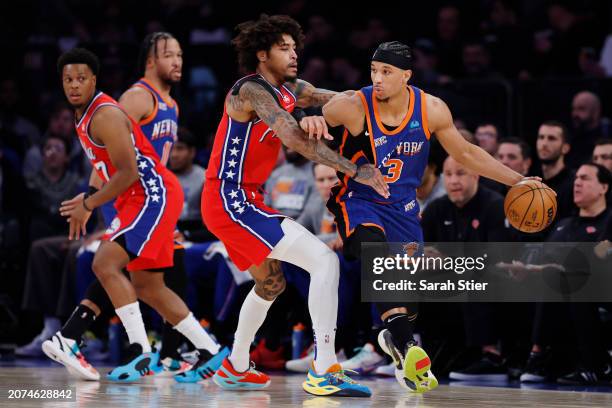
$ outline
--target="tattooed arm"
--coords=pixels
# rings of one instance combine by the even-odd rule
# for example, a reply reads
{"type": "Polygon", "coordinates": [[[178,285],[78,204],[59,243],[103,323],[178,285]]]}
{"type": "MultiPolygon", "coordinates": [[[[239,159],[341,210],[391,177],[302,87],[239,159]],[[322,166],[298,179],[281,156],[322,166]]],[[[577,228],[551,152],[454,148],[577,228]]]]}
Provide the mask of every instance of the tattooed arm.
{"type": "Polygon", "coordinates": [[[294,82],[284,84],[293,91],[297,97],[297,107],[303,108],[312,107],[319,107],[325,105],[337,92],[319,88],[317,88],[308,82],[303,80],[298,79],[294,82]]]}
{"type": "Polygon", "coordinates": [[[371,186],[384,197],[388,197],[388,187],[384,181],[380,171],[371,165],[365,165],[358,168],[354,163],[338,154],[319,141],[310,139],[290,114],[279,106],[276,100],[260,85],[254,82],[247,82],[241,87],[238,95],[229,97],[228,105],[228,114],[237,120],[241,120],[231,114],[245,113],[250,107],[257,115],[262,120],[274,131],[283,144],[310,160],[315,162],[324,164],[350,176],[359,182],[371,186]],[[239,101],[232,101],[232,98],[239,98],[239,101]]]}

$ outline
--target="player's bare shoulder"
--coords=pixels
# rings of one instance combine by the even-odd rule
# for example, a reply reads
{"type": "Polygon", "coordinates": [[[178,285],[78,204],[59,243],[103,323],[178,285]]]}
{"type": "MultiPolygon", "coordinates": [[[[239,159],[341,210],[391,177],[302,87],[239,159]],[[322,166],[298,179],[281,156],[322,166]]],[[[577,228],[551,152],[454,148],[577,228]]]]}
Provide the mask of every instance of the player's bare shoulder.
{"type": "Polygon", "coordinates": [[[253,105],[251,102],[252,98],[256,97],[258,92],[265,91],[261,85],[251,81],[248,81],[241,85],[238,93],[230,92],[226,98],[225,102],[226,110],[229,116],[236,120],[242,121],[246,121],[252,118],[254,110],[253,105]]]}
{"type": "Polygon", "coordinates": [[[107,106],[102,106],[96,110],[91,119],[89,127],[89,133],[96,143],[100,143],[102,138],[104,138],[109,134],[114,134],[119,127],[126,126],[131,132],[131,124],[125,112],[115,105],[105,105],[107,106]]]}
{"type": "Polygon", "coordinates": [[[155,108],[155,98],[151,92],[140,86],[133,86],[124,92],[121,96],[118,102],[124,107],[130,116],[131,116],[137,121],[139,121],[151,114],[155,108]]]}
{"type": "Polygon", "coordinates": [[[452,122],[452,116],[446,103],[439,97],[426,93],[427,123],[429,129],[432,133],[440,129],[448,127],[452,122]]]}

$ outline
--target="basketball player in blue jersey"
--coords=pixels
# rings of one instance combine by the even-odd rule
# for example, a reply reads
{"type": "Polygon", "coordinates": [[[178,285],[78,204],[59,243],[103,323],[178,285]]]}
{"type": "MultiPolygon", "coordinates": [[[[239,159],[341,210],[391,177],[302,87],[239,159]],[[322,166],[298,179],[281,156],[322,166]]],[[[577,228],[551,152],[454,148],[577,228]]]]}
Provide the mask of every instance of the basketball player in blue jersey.
{"type": "MultiPolygon", "coordinates": [[[[138,70],[142,77],[118,99],[123,108],[139,125],[144,134],[150,141],[164,166],[166,165],[173,145],[177,137],[178,105],[170,96],[171,87],[180,81],[182,73],[182,51],[179,43],[169,32],[156,32],[148,35],[142,43],[138,64],[138,70]]],[[[196,382],[211,376],[229,352],[226,348],[220,351],[220,347],[206,332],[191,314],[182,324],[189,327],[174,327],[165,321],[159,360],[160,364],[153,367],[154,372],[165,371],[175,375],[175,379],[180,382],[196,382]],[[181,359],[177,350],[181,341],[181,333],[187,331],[197,335],[189,335],[199,353],[198,362],[192,367],[181,359]]],[[[84,299],[62,329],[76,338],[80,338],[97,316],[104,312],[112,312],[113,306],[99,281],[95,280],[88,288],[84,299]]],[[[166,285],[184,300],[186,293],[187,278],[184,266],[184,248],[177,243],[174,253],[174,267],[162,271],[166,285]]],[[[102,206],[102,213],[106,226],[110,225],[116,213],[112,201],[102,206]]],[[[89,194],[94,194],[97,188],[102,187],[102,181],[92,172],[89,194]]],[[[89,371],[81,370],[77,372],[71,372],[87,379],[95,379],[89,371]]]]}
{"type": "MultiPolygon", "coordinates": [[[[348,91],[335,95],[323,108],[323,116],[330,126],[342,126],[346,129],[340,149],[340,154],[359,165],[371,162],[381,170],[389,187],[389,198],[382,197],[372,189],[356,183],[339,172],[340,183],[333,190],[327,206],[334,213],[339,232],[344,242],[344,253],[347,258],[359,258],[362,242],[392,242],[413,243],[415,248],[424,241],[418,216],[419,208],[416,198],[416,189],[419,185],[426,165],[430,138],[434,134],[451,157],[476,173],[510,186],[524,179],[522,175],[501,164],[478,146],[468,143],[455,128],[450,111],[442,100],[408,84],[412,74],[411,67],[412,58],[410,47],[395,41],[381,44],[374,54],[371,63],[372,85],[357,91],[348,91]]],[[[439,385],[431,370],[431,362],[425,351],[416,345],[413,338],[413,328],[417,313],[417,303],[378,303],[377,307],[385,327],[377,338],[383,351],[390,355],[396,367],[396,377],[402,386],[414,392],[425,392],[439,385]]]]}

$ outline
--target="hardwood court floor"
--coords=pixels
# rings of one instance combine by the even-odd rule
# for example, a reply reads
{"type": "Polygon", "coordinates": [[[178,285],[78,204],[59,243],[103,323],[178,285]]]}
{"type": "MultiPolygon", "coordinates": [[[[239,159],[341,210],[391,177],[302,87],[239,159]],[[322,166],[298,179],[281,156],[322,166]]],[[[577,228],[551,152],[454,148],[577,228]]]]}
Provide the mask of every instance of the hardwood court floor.
{"type": "Polygon", "coordinates": [[[432,408],[437,407],[518,407],[612,407],[612,393],[575,392],[567,391],[550,391],[527,389],[442,385],[436,390],[424,395],[412,395],[405,393],[393,379],[362,379],[363,383],[372,388],[373,398],[330,398],[310,396],[301,389],[302,375],[272,374],[272,385],[264,391],[234,392],[221,390],[214,383],[194,384],[178,384],[171,378],[150,377],[138,383],[120,385],[106,382],[84,382],[72,380],[62,367],[0,367],[0,407],[102,407],[106,408],[141,407],[171,407],[176,408],[201,406],[225,408],[330,407],[391,407],[395,408],[424,407],[432,408]],[[11,400],[7,399],[9,389],[63,388],[67,386],[76,386],[76,401],[11,400]]]}

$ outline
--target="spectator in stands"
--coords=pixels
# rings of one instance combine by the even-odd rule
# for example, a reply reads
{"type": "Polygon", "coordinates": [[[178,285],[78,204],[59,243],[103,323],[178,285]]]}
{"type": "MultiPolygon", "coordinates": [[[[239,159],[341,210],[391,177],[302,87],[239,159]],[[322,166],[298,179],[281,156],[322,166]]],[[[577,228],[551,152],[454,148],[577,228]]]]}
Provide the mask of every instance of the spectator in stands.
{"type": "MultiPolygon", "coordinates": [[[[574,385],[586,385],[609,384],[612,379],[612,369],[610,358],[602,341],[601,324],[597,304],[589,303],[539,303],[536,309],[532,338],[533,344],[530,356],[524,372],[521,377],[521,382],[540,382],[553,379],[558,375],[550,365],[551,347],[560,345],[563,350],[559,357],[566,367],[569,363],[571,373],[557,378],[558,383],[574,385]],[[568,359],[568,352],[571,348],[573,357],[568,359]],[[565,318],[559,321],[560,315],[565,318]]],[[[578,168],[573,186],[573,199],[579,210],[579,214],[562,219],[548,237],[548,242],[598,242],[610,221],[611,215],[606,203],[606,195],[612,183],[612,177],[607,169],[599,164],[587,163],[578,168]]],[[[552,269],[545,264],[563,264],[567,273],[572,273],[572,261],[561,256],[558,251],[551,251],[555,256],[543,257],[541,265],[530,265],[529,270],[523,263],[515,264],[514,269],[538,273],[547,273],[552,269]]],[[[572,253],[565,249],[564,254],[572,253]]]]}
{"type": "Polygon", "coordinates": [[[19,157],[22,161],[27,149],[40,141],[40,132],[34,123],[24,117],[19,113],[20,93],[18,84],[15,79],[5,78],[0,81],[0,133],[4,142],[4,148],[11,148],[19,157]]]}
{"type": "MultiPolygon", "coordinates": [[[[447,195],[435,200],[424,210],[422,223],[425,242],[504,242],[508,233],[503,210],[503,197],[495,192],[478,185],[479,176],[472,173],[450,156],[444,161],[443,172],[447,195]]],[[[507,379],[507,371],[498,344],[500,337],[500,312],[494,303],[467,303],[462,305],[465,325],[465,334],[468,345],[479,347],[482,353],[481,358],[466,367],[450,372],[450,379],[481,381],[507,379]]]]}
{"type": "MultiPolygon", "coordinates": [[[[500,139],[496,155],[495,156],[497,160],[524,176],[528,174],[532,163],[531,154],[531,149],[527,143],[522,139],[512,137],[500,139]]],[[[493,182],[486,185],[490,188],[503,195],[507,193],[509,187],[499,183],[493,182]]]]}
{"type": "Polygon", "coordinates": [[[460,72],[461,62],[461,49],[462,37],[461,14],[458,8],[453,5],[445,5],[439,9],[437,18],[436,29],[436,46],[440,60],[440,69],[442,73],[452,76],[456,76],[460,72]]]}
{"type": "Polygon", "coordinates": [[[318,192],[319,200],[309,200],[308,203],[299,219],[303,226],[313,233],[325,243],[330,243],[337,240],[336,230],[333,215],[327,210],[326,205],[331,193],[331,189],[338,181],[336,171],[332,168],[322,164],[314,164],[313,170],[315,186],[318,192]]]}
{"type": "Polygon", "coordinates": [[[170,157],[169,164],[169,168],[176,174],[183,189],[185,198],[183,209],[179,219],[177,227],[185,240],[195,242],[212,241],[217,239],[204,227],[201,221],[201,194],[205,178],[205,169],[194,163],[196,152],[196,140],[193,134],[185,127],[179,127],[177,137],[178,139],[173,148],[170,157]]]}
{"type": "Polygon", "coordinates": [[[519,72],[526,68],[528,60],[528,49],[525,45],[529,43],[527,31],[521,24],[516,2],[509,0],[496,0],[489,2],[488,19],[483,22],[483,38],[485,38],[493,57],[494,65],[501,72],[509,78],[516,78],[519,72]]]}
{"type": "Polygon", "coordinates": [[[575,168],[590,160],[593,149],[597,140],[603,137],[608,137],[612,136],[612,126],[609,119],[602,117],[601,101],[597,95],[588,91],[581,91],[575,95],[572,101],[572,107],[571,112],[573,131],[571,141],[572,149],[568,157],[568,165],[575,168]]]}
{"type": "Polygon", "coordinates": [[[62,201],[77,194],[80,187],[79,178],[77,174],[68,170],[70,145],[66,140],[55,137],[48,137],[43,145],[43,161],[41,170],[26,180],[27,188],[27,203],[30,207],[30,220],[29,237],[31,241],[46,237],[66,234],[67,226],[65,219],[59,213],[59,208],[62,201]]]}
{"type": "MultiPolygon", "coordinates": [[[[89,164],[85,164],[87,160],[79,143],[72,143],[74,135],[74,114],[72,109],[65,103],[58,103],[55,107],[50,116],[47,130],[44,135],[44,140],[50,137],[66,140],[71,148],[69,155],[70,162],[69,169],[83,177],[90,168],[89,164]]],[[[36,144],[28,149],[25,158],[23,169],[24,177],[30,177],[39,172],[42,166],[43,158],[42,145],[36,144]]]]}
{"type": "Polygon", "coordinates": [[[557,199],[558,207],[556,219],[561,219],[575,213],[576,208],[573,202],[572,195],[574,176],[574,171],[567,167],[565,159],[570,150],[567,129],[562,123],[555,121],[548,121],[541,124],[538,131],[536,146],[538,158],[541,164],[541,173],[543,181],[557,193],[557,199]]]}
{"type": "Polygon", "coordinates": [[[426,87],[448,83],[451,81],[450,77],[443,75],[439,72],[439,59],[435,45],[433,41],[427,38],[420,38],[415,41],[413,49],[414,62],[413,69],[413,75],[410,82],[420,87],[426,87]]]}
{"type": "Polygon", "coordinates": [[[298,153],[286,147],[283,147],[286,159],[285,163],[273,171],[265,186],[266,193],[265,200],[266,204],[282,213],[295,219],[301,223],[300,217],[309,200],[318,200],[319,198],[315,188],[312,169],[313,163],[309,161],[298,153]]]}
{"type": "Polygon", "coordinates": [[[432,139],[430,143],[430,149],[428,157],[428,162],[422,178],[421,185],[417,188],[416,193],[417,201],[419,205],[421,214],[429,204],[436,199],[445,195],[446,191],[444,183],[444,178],[442,174],[442,165],[446,156],[445,152],[437,141],[437,139],[432,139]]]}
{"type": "Polygon", "coordinates": [[[592,161],[605,167],[612,172],[612,138],[603,138],[596,141],[595,144],[592,155],[592,161]]]}
{"type": "Polygon", "coordinates": [[[500,162],[524,176],[528,175],[532,162],[531,153],[531,149],[527,143],[522,139],[514,137],[509,137],[501,139],[495,156],[500,162]]]}
{"type": "Polygon", "coordinates": [[[471,79],[486,80],[499,79],[502,77],[492,69],[490,52],[484,43],[479,40],[472,40],[464,43],[462,50],[462,64],[463,62],[462,74],[463,78],[471,79]]]}
{"type": "Polygon", "coordinates": [[[483,123],[476,127],[475,136],[478,145],[490,154],[495,155],[498,146],[499,132],[497,126],[491,123],[483,123]]]}

